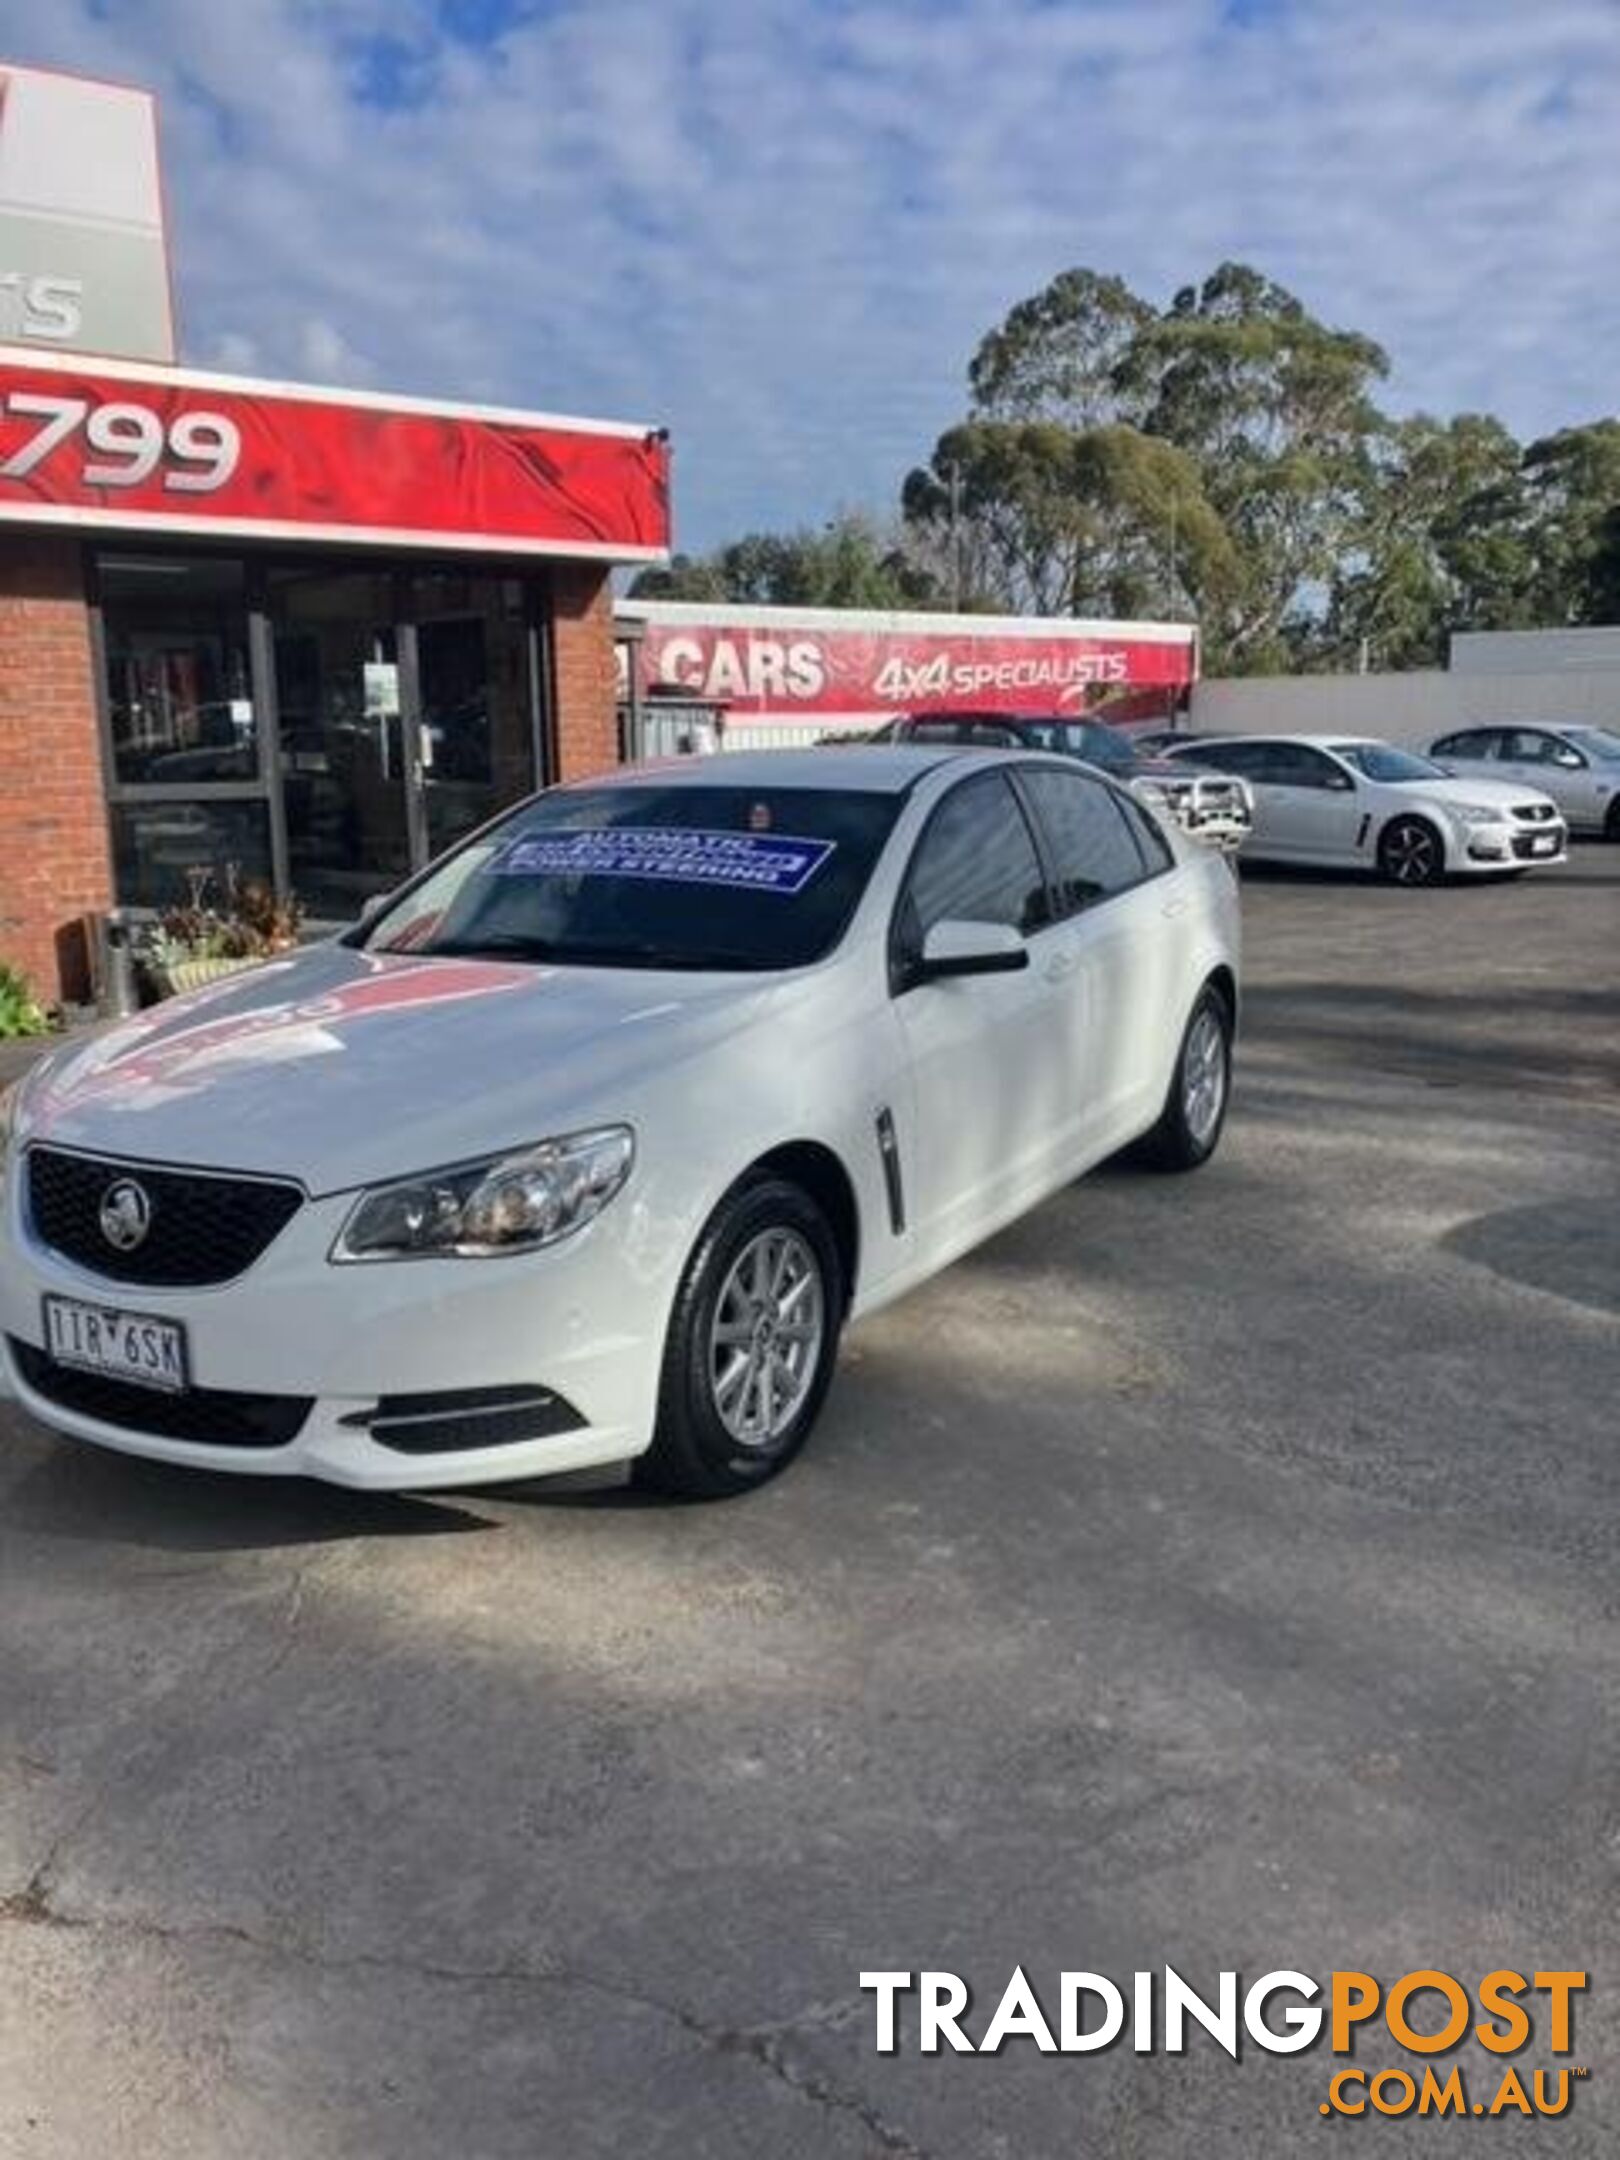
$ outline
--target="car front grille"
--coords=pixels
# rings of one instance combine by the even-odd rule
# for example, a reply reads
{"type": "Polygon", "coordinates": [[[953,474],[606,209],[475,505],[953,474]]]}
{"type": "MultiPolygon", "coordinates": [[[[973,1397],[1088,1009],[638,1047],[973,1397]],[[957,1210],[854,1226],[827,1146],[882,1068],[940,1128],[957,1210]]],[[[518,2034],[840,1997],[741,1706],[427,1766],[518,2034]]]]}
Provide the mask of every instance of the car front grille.
{"type": "Polygon", "coordinates": [[[1559,816],[1555,806],[1549,803],[1526,803],[1513,806],[1512,815],[1519,822],[1539,824],[1549,824],[1559,816]]]}
{"type": "MultiPolygon", "coordinates": [[[[1514,834],[1511,843],[1513,853],[1516,858],[1528,860],[1549,860],[1546,849],[1539,844],[1549,837],[1545,830],[1540,834],[1514,834]]],[[[1562,839],[1561,833],[1557,838],[1562,839]]]]}
{"type": "Polygon", "coordinates": [[[264,1251],[302,1205],[302,1191],[291,1181],[158,1167],[37,1146],[28,1150],[28,1210],[33,1233],[42,1243],[78,1265],[115,1281],[150,1286],[203,1286],[224,1283],[243,1273],[264,1251]],[[111,1188],[123,1180],[139,1186],[147,1199],[148,1229],[133,1250],[120,1250],[102,1229],[102,1205],[111,1188]]]}
{"type": "Polygon", "coordinates": [[[7,1338],[11,1356],[27,1388],[50,1404],[127,1432],[215,1446],[249,1449],[281,1447],[293,1441],[309,1415],[314,1398],[194,1388],[172,1394],[59,1364],[40,1349],[15,1338],[7,1338]]]}

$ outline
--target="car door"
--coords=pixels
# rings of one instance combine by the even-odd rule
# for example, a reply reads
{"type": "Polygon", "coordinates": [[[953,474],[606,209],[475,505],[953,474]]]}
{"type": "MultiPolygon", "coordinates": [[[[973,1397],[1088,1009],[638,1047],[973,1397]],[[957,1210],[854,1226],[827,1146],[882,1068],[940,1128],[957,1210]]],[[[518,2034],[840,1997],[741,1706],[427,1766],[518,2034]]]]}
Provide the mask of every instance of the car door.
{"type": "Polygon", "coordinates": [[[1175,858],[1144,812],[1104,781],[1083,773],[1030,765],[1018,769],[1016,782],[1039,826],[1051,871],[1055,920],[1067,937],[1072,966],[1055,986],[1062,1005],[1062,1069],[1074,1079],[1067,1099],[1063,1142],[1068,1175],[1075,1175],[1142,1131],[1162,1107],[1173,1033],[1178,1038],[1186,1003],[1181,967],[1187,897],[1172,874],[1175,858]]]}
{"type": "Polygon", "coordinates": [[[1560,737],[1544,729],[1521,727],[1504,729],[1499,762],[1494,775],[1550,796],[1568,818],[1578,824],[1591,823],[1591,772],[1585,757],[1560,737]]]}
{"type": "Polygon", "coordinates": [[[1278,842],[1273,851],[1304,863],[1342,863],[1360,860],[1359,843],[1364,836],[1368,805],[1362,798],[1366,790],[1340,761],[1313,746],[1293,741],[1270,744],[1261,789],[1266,798],[1268,826],[1278,842]]]}
{"type": "Polygon", "coordinates": [[[896,1132],[903,1208],[919,1274],[945,1263],[1027,1206],[1054,1182],[1067,1083],[1060,1064],[1065,1037],[1056,990],[1069,970],[1066,931],[1050,927],[1050,895],[1028,817],[1001,767],[961,780],[936,807],[916,846],[895,911],[890,943],[890,980],[907,1055],[909,1095],[896,1132]],[[1020,971],[924,981],[917,974],[924,939],[932,925],[950,919],[1011,925],[1029,940],[1030,965],[1020,971]]]}

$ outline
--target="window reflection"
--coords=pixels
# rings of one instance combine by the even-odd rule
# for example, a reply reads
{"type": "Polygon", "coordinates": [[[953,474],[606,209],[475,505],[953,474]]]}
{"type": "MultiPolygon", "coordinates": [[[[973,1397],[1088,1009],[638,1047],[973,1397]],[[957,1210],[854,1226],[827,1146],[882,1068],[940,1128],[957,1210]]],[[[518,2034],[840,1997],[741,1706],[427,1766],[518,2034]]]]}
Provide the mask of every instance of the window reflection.
{"type": "Polygon", "coordinates": [[[528,671],[528,640],[521,581],[466,574],[422,574],[413,581],[422,717],[422,772],[429,854],[440,852],[535,785],[528,671]]]}
{"type": "Polygon", "coordinates": [[[178,800],[121,805],[111,815],[118,898],[123,904],[161,909],[199,901],[218,903],[235,881],[270,880],[269,820],[265,805],[255,801],[189,802],[178,800]]]}
{"type": "Polygon", "coordinates": [[[100,563],[101,601],[115,778],[121,783],[188,785],[196,782],[251,781],[258,775],[258,734],[251,688],[243,565],[227,558],[103,557],[100,563]]]}

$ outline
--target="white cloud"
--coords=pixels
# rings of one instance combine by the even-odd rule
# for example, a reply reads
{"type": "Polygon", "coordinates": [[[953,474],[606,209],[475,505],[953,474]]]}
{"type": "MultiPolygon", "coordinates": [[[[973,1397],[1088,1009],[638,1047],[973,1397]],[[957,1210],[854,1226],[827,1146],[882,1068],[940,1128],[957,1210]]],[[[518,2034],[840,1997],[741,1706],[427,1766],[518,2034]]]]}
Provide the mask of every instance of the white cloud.
{"type": "Polygon", "coordinates": [[[1255,261],[1330,318],[1372,331],[1393,353],[1398,403],[1493,408],[1526,433],[1609,408],[1620,311],[1611,262],[1620,183],[1610,139],[1620,100],[1620,19],[1608,0],[1293,0],[793,0],[551,0],[482,48],[447,37],[429,0],[10,0],[9,56],[146,80],[163,95],[185,343],[194,358],[267,371],[667,422],[674,428],[681,538],[699,545],[745,524],[813,521],[851,500],[887,506],[903,472],[956,414],[971,346],[1008,305],[1072,262],[1119,270],[1155,298],[1233,255],[1255,261]]]}

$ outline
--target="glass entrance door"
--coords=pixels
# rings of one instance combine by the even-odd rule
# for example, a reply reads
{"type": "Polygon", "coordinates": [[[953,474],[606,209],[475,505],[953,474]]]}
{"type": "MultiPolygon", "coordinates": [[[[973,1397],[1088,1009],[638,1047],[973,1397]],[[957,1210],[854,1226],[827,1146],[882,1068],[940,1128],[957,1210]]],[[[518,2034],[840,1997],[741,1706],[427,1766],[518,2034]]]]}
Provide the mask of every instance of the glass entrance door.
{"type": "Polygon", "coordinates": [[[430,571],[411,579],[411,612],[415,633],[420,711],[422,822],[427,854],[432,857],[535,786],[535,740],[530,629],[521,582],[478,573],[430,571]]]}
{"type": "Polygon", "coordinates": [[[416,732],[401,661],[396,579],[389,573],[318,568],[270,571],[267,598],[275,671],[289,883],[314,920],[352,921],[367,898],[397,885],[414,867],[412,764],[416,732]]]}

